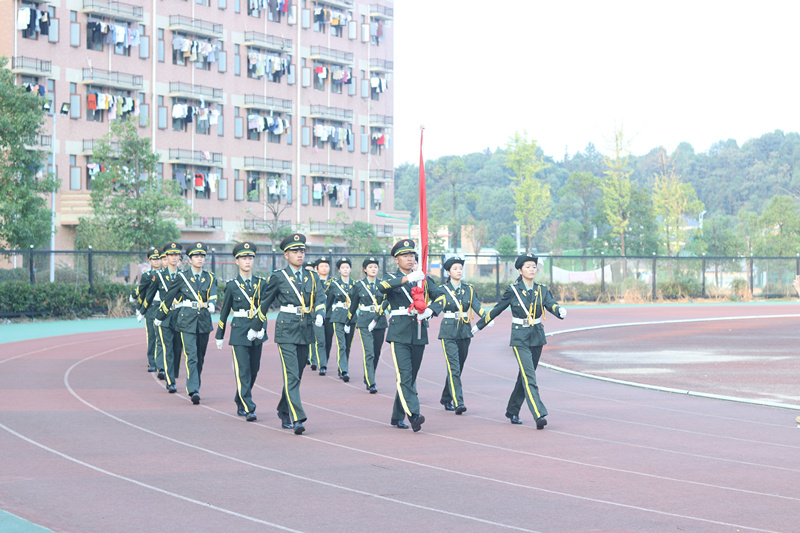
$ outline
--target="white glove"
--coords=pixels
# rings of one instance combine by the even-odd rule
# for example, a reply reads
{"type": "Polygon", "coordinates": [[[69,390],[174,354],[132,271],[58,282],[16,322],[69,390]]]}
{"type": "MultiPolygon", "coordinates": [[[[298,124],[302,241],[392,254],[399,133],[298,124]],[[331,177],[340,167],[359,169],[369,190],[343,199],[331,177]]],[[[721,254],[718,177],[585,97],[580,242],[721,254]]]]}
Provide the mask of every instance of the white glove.
{"type": "Polygon", "coordinates": [[[432,316],[433,312],[430,308],[426,308],[424,312],[422,314],[418,315],[418,320],[423,320],[428,318],[432,316]]]}
{"type": "Polygon", "coordinates": [[[251,329],[248,330],[247,337],[248,341],[252,341],[256,339],[258,334],[255,330],[251,329]]]}
{"type": "Polygon", "coordinates": [[[488,323],[487,327],[491,327],[490,328],[494,326],[495,324],[493,320],[488,323]]]}
{"type": "Polygon", "coordinates": [[[370,322],[368,326],[368,331],[372,332],[374,329],[376,325],[376,321],[374,320],[370,322]]]}
{"type": "Polygon", "coordinates": [[[134,303],[136,300],[133,298],[134,297],[129,295],[128,301],[131,303],[134,303]]]}
{"type": "Polygon", "coordinates": [[[409,282],[413,282],[412,283],[420,281],[424,279],[425,279],[425,274],[421,271],[412,271],[406,276],[409,282]]]}
{"type": "Polygon", "coordinates": [[[258,331],[256,338],[259,339],[263,339],[263,338],[265,334],[265,330],[263,327],[262,329],[258,331]]]}
{"type": "Polygon", "coordinates": [[[154,326],[159,327],[161,326],[162,322],[162,321],[158,319],[154,319],[154,326]]]}
{"type": "Polygon", "coordinates": [[[351,327],[349,325],[345,325],[344,328],[344,330],[345,334],[349,334],[351,330],[351,327]]]}
{"type": "Polygon", "coordinates": [[[472,329],[471,327],[471,332],[473,335],[477,333],[479,330],[478,326],[477,325],[473,325],[472,329]]]}
{"type": "Polygon", "coordinates": [[[561,307],[559,307],[559,312],[558,310],[559,316],[559,318],[563,319],[565,318],[567,314],[567,310],[565,308],[561,307]]]}
{"type": "Polygon", "coordinates": [[[212,313],[212,315],[215,311],[215,307],[214,303],[209,303],[208,306],[209,313],[212,313]]]}
{"type": "Polygon", "coordinates": [[[216,343],[216,346],[218,350],[222,350],[223,348],[223,339],[215,339],[216,343]]]}
{"type": "Polygon", "coordinates": [[[139,310],[137,308],[136,312],[136,316],[137,322],[141,322],[144,317],[143,316],[139,310]]]}
{"type": "Polygon", "coordinates": [[[315,321],[315,326],[318,327],[322,327],[323,325],[323,316],[321,315],[317,315],[315,321]]]}

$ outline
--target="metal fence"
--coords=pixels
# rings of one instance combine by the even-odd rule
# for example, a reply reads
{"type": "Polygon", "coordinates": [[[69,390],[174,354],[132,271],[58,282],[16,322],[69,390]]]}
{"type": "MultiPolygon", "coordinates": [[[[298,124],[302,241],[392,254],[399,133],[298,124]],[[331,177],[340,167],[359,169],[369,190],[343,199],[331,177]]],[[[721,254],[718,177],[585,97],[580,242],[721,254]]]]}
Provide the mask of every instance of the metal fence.
{"type": "MultiPolygon", "coordinates": [[[[800,274],[800,254],[795,257],[753,257],[578,256],[540,255],[536,281],[549,285],[557,298],[565,301],[576,300],[591,301],[624,300],[630,302],[680,298],[780,298],[795,295],[791,281],[800,274]]],[[[32,250],[0,250],[0,281],[26,280],[31,283],[62,282],[88,282],[91,290],[95,282],[137,283],[143,271],[149,268],[144,252],[96,251],[92,250],[64,251],[32,250]]],[[[507,286],[517,278],[518,273],[514,266],[515,256],[485,255],[465,255],[464,280],[476,285],[483,301],[497,301],[507,286]]],[[[232,279],[238,271],[230,253],[211,251],[206,258],[206,269],[214,272],[220,280],[232,279]]],[[[332,273],[336,271],[335,260],[347,256],[353,264],[353,278],[360,278],[362,260],[371,255],[378,258],[383,275],[396,270],[394,259],[389,254],[342,254],[338,252],[333,255],[332,273]]],[[[265,277],[286,265],[282,251],[257,253],[254,272],[265,277]]],[[[429,274],[439,281],[446,278],[441,264],[450,254],[429,256],[429,274]]],[[[305,259],[313,261],[323,254],[309,253],[305,259]]]]}

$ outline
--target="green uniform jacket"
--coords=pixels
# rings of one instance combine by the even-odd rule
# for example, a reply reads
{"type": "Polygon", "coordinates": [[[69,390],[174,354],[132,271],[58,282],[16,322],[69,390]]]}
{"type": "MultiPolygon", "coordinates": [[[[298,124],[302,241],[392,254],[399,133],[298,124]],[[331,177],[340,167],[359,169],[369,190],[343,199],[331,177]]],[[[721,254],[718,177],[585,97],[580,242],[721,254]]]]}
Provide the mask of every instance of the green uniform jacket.
{"type": "Polygon", "coordinates": [[[505,309],[511,305],[512,317],[516,319],[521,319],[526,323],[522,324],[512,323],[510,342],[510,346],[542,346],[547,344],[543,325],[541,321],[531,326],[527,325],[528,316],[537,319],[544,319],[544,313],[545,309],[554,315],[558,317],[559,305],[545,285],[534,283],[532,290],[528,290],[523,281],[521,280],[509,286],[496,306],[477,323],[478,328],[482,329],[505,309]],[[516,288],[523,305],[521,305],[512,287],[516,288]]]}
{"type": "Polygon", "coordinates": [[[474,337],[471,331],[471,316],[473,310],[481,319],[487,312],[482,309],[480,299],[471,284],[462,282],[457,290],[450,281],[440,286],[443,294],[438,298],[442,300],[443,305],[442,314],[454,313],[455,317],[442,316],[438,339],[465,339],[474,337]],[[464,321],[462,315],[468,313],[468,319],[464,321]]]}
{"type": "Polygon", "coordinates": [[[282,306],[294,306],[300,310],[300,314],[283,311],[279,311],[276,321],[275,334],[275,342],[279,344],[310,344],[316,341],[313,329],[316,316],[325,316],[325,295],[319,275],[315,272],[301,270],[303,280],[299,287],[290,266],[285,269],[275,271],[269,279],[258,310],[250,325],[250,329],[259,331],[267,319],[267,313],[270,305],[275,302],[282,306]]]}
{"type": "Polygon", "coordinates": [[[136,299],[136,306],[140,313],[146,316],[146,318],[153,319],[155,318],[157,311],[157,306],[145,307],[144,302],[151,284],[155,282],[155,274],[156,270],[150,269],[142,274],[140,281],[133,295],[136,299]]]}
{"type": "MultiPolygon", "coordinates": [[[[429,327],[427,319],[423,321],[420,338],[418,338],[418,332],[416,316],[405,313],[394,314],[388,318],[389,323],[387,333],[386,342],[398,342],[408,344],[424,345],[428,343],[427,327],[429,327]]],[[[384,294],[389,306],[387,312],[394,312],[408,307],[412,302],[412,289],[416,284],[408,283],[402,284],[402,278],[406,275],[399,271],[392,277],[382,280],[378,285],[379,290],[384,294]]],[[[424,283],[426,301],[436,315],[441,309],[441,303],[437,303],[438,299],[442,294],[432,278],[427,277],[424,283]]]]}
{"type": "Polygon", "coordinates": [[[175,319],[175,330],[192,333],[209,333],[213,330],[213,326],[210,313],[207,307],[208,303],[216,303],[218,289],[214,275],[207,271],[201,270],[199,283],[194,280],[194,271],[190,268],[178,273],[170,284],[168,292],[162,301],[156,319],[163,321],[169,315],[177,315],[175,319]],[[196,306],[190,307],[180,306],[186,302],[197,302],[196,306]],[[171,310],[173,301],[179,306],[171,310]]]}
{"type": "Polygon", "coordinates": [[[350,304],[350,299],[349,295],[355,283],[354,279],[345,283],[341,278],[332,278],[326,288],[326,314],[329,322],[333,323],[350,324],[354,323],[354,316],[349,313],[350,304]]]}
{"type": "Polygon", "coordinates": [[[351,317],[356,317],[356,326],[359,328],[367,328],[374,319],[376,324],[374,329],[385,329],[388,325],[386,320],[385,313],[387,305],[385,294],[381,293],[377,285],[381,282],[376,279],[374,290],[370,288],[367,278],[356,282],[350,292],[350,303],[349,312],[351,317]],[[370,310],[360,309],[360,306],[370,306],[370,310]]]}
{"type": "MultiPolygon", "coordinates": [[[[177,273],[171,274],[168,268],[164,268],[149,273],[150,282],[148,283],[147,292],[143,299],[142,306],[146,310],[145,317],[156,319],[160,304],[167,294],[170,285],[175,279],[179,279],[177,273]]],[[[175,314],[167,316],[162,322],[162,327],[170,328],[173,327],[175,314]]]]}
{"type": "Polygon", "coordinates": [[[231,321],[231,330],[229,340],[229,345],[254,346],[261,344],[267,337],[266,332],[262,339],[248,340],[247,335],[253,318],[256,314],[262,299],[262,295],[266,290],[267,280],[257,276],[251,276],[251,290],[247,290],[244,279],[239,275],[234,279],[228,281],[224,291],[223,301],[220,311],[220,318],[215,335],[215,339],[223,339],[229,314],[233,312],[237,315],[247,311],[249,316],[234,316],[231,321]]]}

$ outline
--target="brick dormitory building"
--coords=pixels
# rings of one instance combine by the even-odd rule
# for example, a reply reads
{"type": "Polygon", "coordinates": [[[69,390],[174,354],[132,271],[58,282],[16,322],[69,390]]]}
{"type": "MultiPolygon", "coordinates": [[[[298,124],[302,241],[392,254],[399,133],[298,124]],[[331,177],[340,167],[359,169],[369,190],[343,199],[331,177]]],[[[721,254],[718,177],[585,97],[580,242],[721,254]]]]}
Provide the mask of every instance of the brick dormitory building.
{"type": "Polygon", "coordinates": [[[278,206],[280,223],[307,233],[311,250],[327,248],[344,225],[359,221],[373,223],[379,236],[408,233],[406,223],[377,215],[408,216],[394,211],[392,130],[393,120],[393,0],[362,3],[352,0],[48,0],[7,0],[0,5],[0,55],[6,56],[19,84],[39,92],[51,102],[52,115],[46,116],[46,131],[36,148],[47,152],[50,171],[55,171],[61,185],[55,196],[56,249],[72,249],[79,218],[90,213],[89,198],[93,174],[100,170],[93,158],[93,146],[118,117],[132,115],[160,158],[158,171],[162,178],[178,180],[193,214],[192,221],[178,221],[183,241],[202,240],[227,251],[231,241],[244,235],[268,243],[267,229],[275,226],[272,206],[278,206]]]}

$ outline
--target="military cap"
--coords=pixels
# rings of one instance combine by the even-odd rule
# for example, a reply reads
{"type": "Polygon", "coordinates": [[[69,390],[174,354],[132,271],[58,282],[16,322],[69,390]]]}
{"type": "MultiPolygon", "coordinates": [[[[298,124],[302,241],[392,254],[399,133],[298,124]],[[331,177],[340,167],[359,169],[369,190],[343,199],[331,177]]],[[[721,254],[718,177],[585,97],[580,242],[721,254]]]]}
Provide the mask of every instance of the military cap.
{"type": "Polygon", "coordinates": [[[527,253],[519,256],[518,257],[515,262],[515,268],[519,270],[526,262],[531,261],[538,263],[538,257],[531,253],[527,253]]]}
{"type": "Polygon", "coordinates": [[[305,249],[306,237],[301,234],[293,234],[286,237],[280,244],[280,249],[285,252],[291,250],[300,248],[305,249]]]}
{"type": "Polygon", "coordinates": [[[160,252],[157,248],[153,247],[151,247],[148,251],[147,255],[149,260],[159,259],[161,256],[160,252]]]}
{"type": "Polygon", "coordinates": [[[308,270],[313,270],[315,265],[315,262],[308,260],[303,262],[302,267],[303,269],[308,270]]]}
{"type": "Polygon", "coordinates": [[[362,263],[362,269],[366,268],[369,264],[375,264],[379,266],[380,266],[379,260],[375,257],[370,257],[366,258],[362,263]]]}
{"type": "Polygon", "coordinates": [[[314,264],[316,268],[317,267],[322,263],[327,263],[330,267],[330,259],[326,256],[322,256],[316,260],[314,264]]]}
{"type": "Polygon", "coordinates": [[[208,250],[207,246],[201,242],[194,242],[187,247],[187,252],[186,252],[189,257],[199,254],[206,255],[208,250]]]}
{"type": "Polygon", "coordinates": [[[255,256],[257,248],[253,243],[249,242],[242,242],[233,247],[233,253],[234,258],[246,256],[255,256]]]}
{"type": "Polygon", "coordinates": [[[413,240],[409,239],[404,239],[406,240],[399,241],[392,247],[391,251],[391,255],[394,257],[404,254],[409,253],[413,253],[415,250],[415,244],[413,240]]]}
{"type": "Polygon", "coordinates": [[[341,266],[341,265],[346,263],[347,264],[352,268],[352,261],[348,258],[346,257],[342,257],[336,261],[336,266],[338,270],[341,266]]]}
{"type": "Polygon", "coordinates": [[[181,254],[182,247],[179,243],[175,242],[171,242],[166,245],[165,246],[163,251],[164,255],[175,254],[181,254]]]}
{"type": "Polygon", "coordinates": [[[444,270],[449,272],[453,265],[458,264],[464,265],[466,259],[456,256],[454,256],[449,258],[445,261],[443,266],[444,270]]]}

